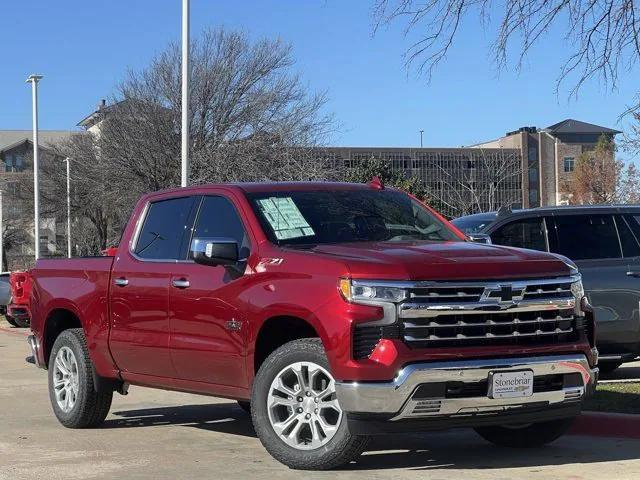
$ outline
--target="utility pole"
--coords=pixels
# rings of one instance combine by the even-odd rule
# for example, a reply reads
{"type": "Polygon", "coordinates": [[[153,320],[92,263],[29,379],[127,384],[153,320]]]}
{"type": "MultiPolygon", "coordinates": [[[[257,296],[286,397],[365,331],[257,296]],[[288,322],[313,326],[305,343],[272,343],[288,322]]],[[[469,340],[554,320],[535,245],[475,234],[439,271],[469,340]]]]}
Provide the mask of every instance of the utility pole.
{"type": "Polygon", "coordinates": [[[67,186],[67,255],[70,259],[72,255],[72,251],[71,240],[72,239],[71,232],[71,203],[70,199],[71,195],[70,184],[70,159],[68,156],[65,160],[66,164],[67,186]]]}
{"type": "Polygon", "coordinates": [[[420,132],[420,148],[423,148],[423,136],[424,130],[421,129],[420,132]]]}
{"type": "Polygon", "coordinates": [[[38,98],[37,89],[38,83],[43,77],[42,75],[32,74],[27,78],[26,83],[31,83],[32,87],[32,104],[33,126],[33,154],[34,188],[34,213],[35,259],[38,260],[40,256],[39,230],[39,180],[38,153],[39,149],[38,134],[38,98]]]}
{"type": "Polygon", "coordinates": [[[189,79],[190,75],[189,54],[190,44],[189,40],[190,34],[189,35],[190,11],[189,0],[182,0],[182,89],[181,112],[182,116],[181,133],[181,186],[184,187],[188,186],[189,170],[189,79]]]}

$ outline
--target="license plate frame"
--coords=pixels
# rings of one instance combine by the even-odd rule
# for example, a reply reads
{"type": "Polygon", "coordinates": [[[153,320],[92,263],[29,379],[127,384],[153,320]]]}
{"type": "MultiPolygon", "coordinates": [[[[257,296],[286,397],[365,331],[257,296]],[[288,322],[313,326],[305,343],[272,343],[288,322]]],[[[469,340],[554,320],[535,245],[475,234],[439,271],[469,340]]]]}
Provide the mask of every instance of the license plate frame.
{"type": "Polygon", "coordinates": [[[502,371],[498,370],[490,372],[488,376],[488,397],[494,399],[527,398],[533,396],[533,389],[534,375],[533,370],[529,369],[502,371]]]}

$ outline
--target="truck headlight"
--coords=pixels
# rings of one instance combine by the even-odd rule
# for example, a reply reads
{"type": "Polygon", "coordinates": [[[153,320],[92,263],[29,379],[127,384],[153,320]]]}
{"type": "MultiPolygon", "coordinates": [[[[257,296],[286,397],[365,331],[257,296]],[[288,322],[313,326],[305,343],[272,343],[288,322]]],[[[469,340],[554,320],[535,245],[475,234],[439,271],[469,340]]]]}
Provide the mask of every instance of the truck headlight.
{"type": "Polygon", "coordinates": [[[407,294],[405,289],[383,281],[375,282],[377,281],[354,280],[343,278],[339,280],[339,289],[343,297],[350,302],[369,304],[381,302],[398,303],[405,299],[407,294]]]}
{"type": "Polygon", "coordinates": [[[400,282],[367,280],[354,280],[347,278],[341,278],[338,284],[338,288],[343,298],[347,301],[356,304],[380,307],[383,313],[382,318],[372,321],[363,323],[369,326],[376,326],[391,325],[397,322],[397,304],[407,298],[409,292],[400,282]]]}
{"type": "Polygon", "coordinates": [[[582,303],[585,296],[585,291],[581,279],[580,275],[577,275],[577,281],[574,281],[571,285],[571,291],[575,299],[575,308],[576,314],[582,315],[583,311],[582,307],[583,303],[582,303]]]}
{"type": "Polygon", "coordinates": [[[585,294],[583,286],[581,279],[580,279],[571,284],[571,290],[576,299],[577,302],[580,303],[585,294]]]}

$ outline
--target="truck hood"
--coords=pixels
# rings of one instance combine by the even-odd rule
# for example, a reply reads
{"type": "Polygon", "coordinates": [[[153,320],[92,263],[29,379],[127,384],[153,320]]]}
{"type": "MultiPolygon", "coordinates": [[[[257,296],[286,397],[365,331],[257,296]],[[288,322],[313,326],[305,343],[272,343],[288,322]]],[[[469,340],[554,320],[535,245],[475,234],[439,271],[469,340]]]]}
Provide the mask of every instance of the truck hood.
{"type": "Polygon", "coordinates": [[[548,253],[531,250],[469,242],[373,242],[346,244],[319,245],[309,251],[317,255],[326,255],[343,261],[354,278],[400,279],[417,280],[478,280],[508,278],[533,278],[563,276],[571,273],[571,268],[560,258],[548,253]]]}

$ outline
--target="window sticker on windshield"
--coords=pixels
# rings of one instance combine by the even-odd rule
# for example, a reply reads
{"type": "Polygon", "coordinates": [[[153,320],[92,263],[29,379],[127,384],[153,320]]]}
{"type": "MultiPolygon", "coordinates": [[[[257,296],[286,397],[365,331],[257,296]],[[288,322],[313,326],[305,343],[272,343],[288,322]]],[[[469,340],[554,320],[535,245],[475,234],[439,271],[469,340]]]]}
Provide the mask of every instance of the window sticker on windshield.
{"type": "Polygon", "coordinates": [[[258,200],[259,205],[265,217],[273,229],[278,240],[288,239],[315,235],[314,231],[301,213],[291,197],[271,197],[258,200]]]}

